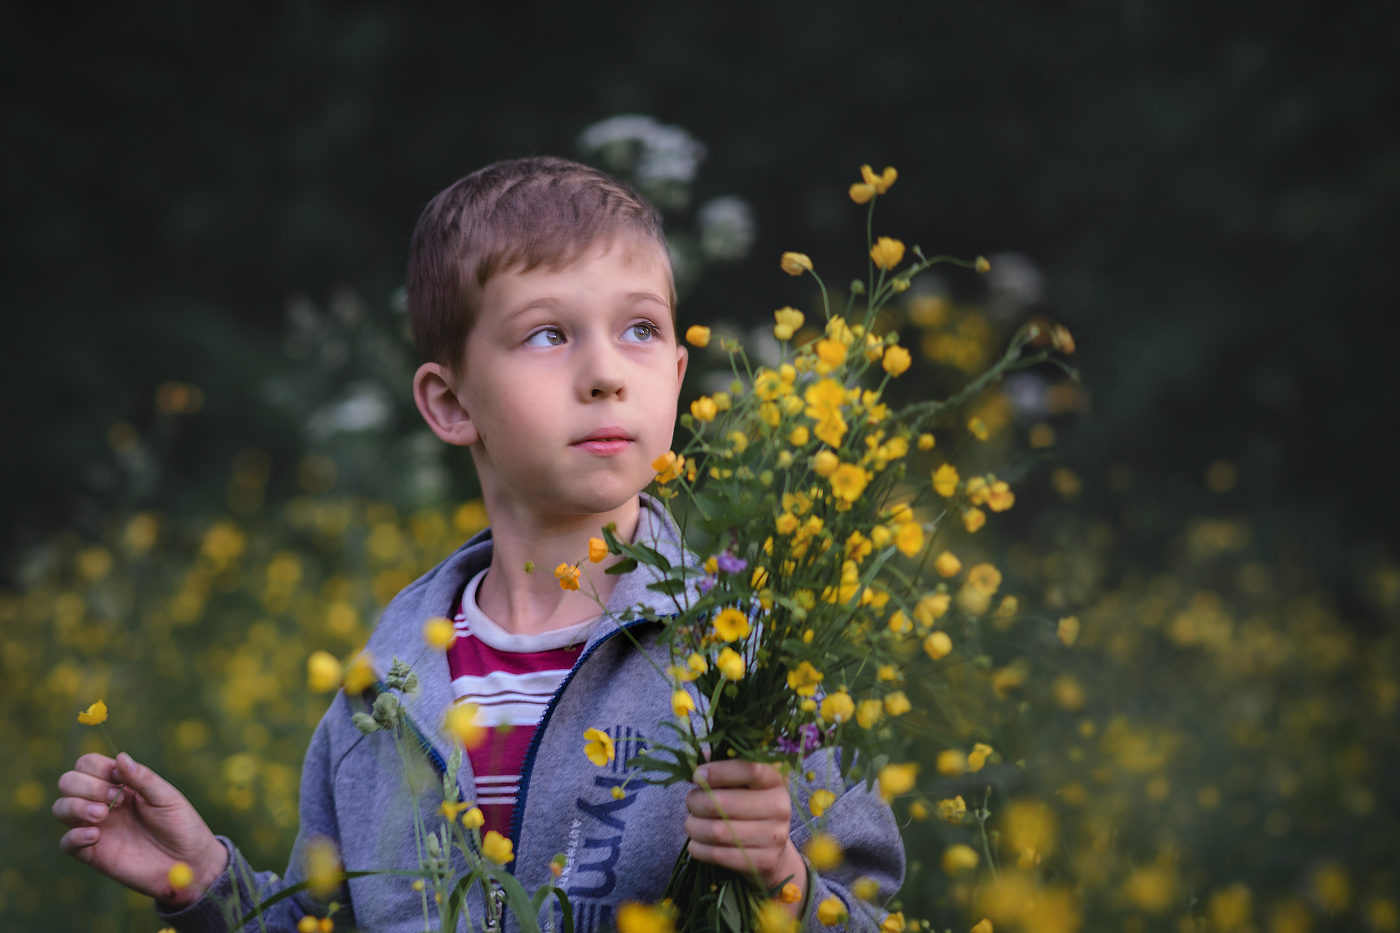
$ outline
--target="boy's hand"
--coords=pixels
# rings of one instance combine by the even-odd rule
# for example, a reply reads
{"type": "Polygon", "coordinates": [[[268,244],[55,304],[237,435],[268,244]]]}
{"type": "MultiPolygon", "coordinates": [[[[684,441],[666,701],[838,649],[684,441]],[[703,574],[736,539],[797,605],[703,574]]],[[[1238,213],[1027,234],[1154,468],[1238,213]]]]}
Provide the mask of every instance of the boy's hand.
{"type": "Polygon", "coordinates": [[[59,777],[58,788],[63,795],[53,804],[53,814],[70,829],[59,841],[63,851],[125,885],[175,908],[196,902],[227,866],[228,853],[193,807],[173,786],[123,752],[116,760],[96,753],[82,756],[73,769],[59,777]],[[186,862],[194,873],[194,882],[179,891],[171,886],[167,873],[176,862],[186,862]]]}
{"type": "Polygon", "coordinates": [[[806,866],[790,839],[791,801],[785,779],[773,766],[733,760],[705,763],[696,770],[695,783],[699,786],[686,797],[689,814],[685,824],[691,855],[697,859],[755,875],[761,884],[770,889],[788,879],[805,894],[806,866]]]}

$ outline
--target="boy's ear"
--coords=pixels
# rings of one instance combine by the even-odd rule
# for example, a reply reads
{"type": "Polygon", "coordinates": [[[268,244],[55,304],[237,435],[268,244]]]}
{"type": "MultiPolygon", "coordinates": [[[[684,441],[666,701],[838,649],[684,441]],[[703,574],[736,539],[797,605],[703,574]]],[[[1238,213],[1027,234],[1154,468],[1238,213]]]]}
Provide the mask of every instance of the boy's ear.
{"type": "Polygon", "coordinates": [[[688,351],[686,347],[678,343],[677,345],[678,353],[677,366],[678,364],[678,385],[682,383],[688,366],[688,351]]]}
{"type": "Polygon", "coordinates": [[[416,372],[413,383],[414,400],[420,413],[434,434],[447,443],[457,446],[468,446],[477,442],[480,435],[453,385],[451,374],[446,368],[436,363],[423,363],[416,372]]]}

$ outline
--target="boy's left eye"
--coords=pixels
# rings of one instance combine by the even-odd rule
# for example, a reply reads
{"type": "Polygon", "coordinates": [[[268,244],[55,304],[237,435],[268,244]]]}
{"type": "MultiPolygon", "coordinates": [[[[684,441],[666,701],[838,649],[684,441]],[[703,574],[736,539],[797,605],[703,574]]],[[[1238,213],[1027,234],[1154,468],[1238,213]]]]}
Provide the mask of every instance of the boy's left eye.
{"type": "Polygon", "coordinates": [[[644,321],[629,325],[625,333],[626,338],[640,342],[644,342],[656,339],[660,336],[660,330],[654,323],[644,321]]]}

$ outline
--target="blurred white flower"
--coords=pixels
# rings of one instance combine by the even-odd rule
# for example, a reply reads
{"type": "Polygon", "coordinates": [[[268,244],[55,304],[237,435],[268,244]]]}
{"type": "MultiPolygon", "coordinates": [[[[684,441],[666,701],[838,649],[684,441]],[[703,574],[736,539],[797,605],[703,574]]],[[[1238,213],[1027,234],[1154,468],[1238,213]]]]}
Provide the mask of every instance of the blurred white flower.
{"type": "Polygon", "coordinates": [[[708,259],[721,261],[741,259],[748,255],[756,235],[756,225],[752,208],[743,198],[731,194],[711,199],[698,209],[697,222],[701,250],[708,259]]]}

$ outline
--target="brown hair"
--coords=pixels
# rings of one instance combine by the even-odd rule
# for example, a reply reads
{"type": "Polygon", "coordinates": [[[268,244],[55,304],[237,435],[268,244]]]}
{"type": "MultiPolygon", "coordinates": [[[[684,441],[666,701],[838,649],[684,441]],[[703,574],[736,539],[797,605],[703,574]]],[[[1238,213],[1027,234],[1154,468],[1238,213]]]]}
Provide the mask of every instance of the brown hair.
{"type": "MultiPolygon", "coordinates": [[[[560,158],[532,157],[497,162],[462,178],[432,199],[421,214],[412,237],[407,273],[408,314],[413,339],[423,359],[453,368],[460,362],[480,304],[482,289],[493,275],[519,266],[523,270],[565,267],[594,245],[628,232],[657,244],[669,258],[659,213],[629,185],[594,168],[560,158]]],[[[672,286],[670,298],[674,318],[676,299],[672,286]]]]}

